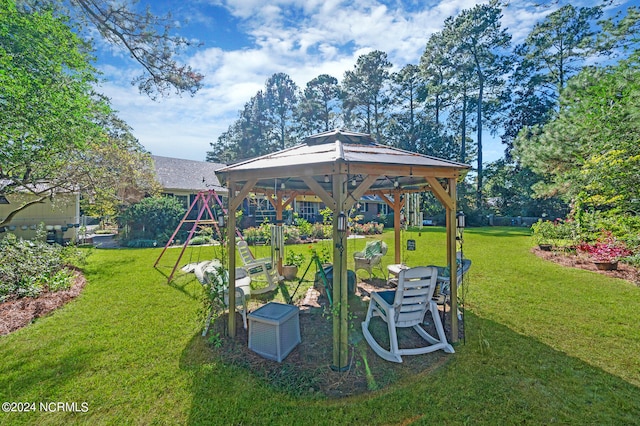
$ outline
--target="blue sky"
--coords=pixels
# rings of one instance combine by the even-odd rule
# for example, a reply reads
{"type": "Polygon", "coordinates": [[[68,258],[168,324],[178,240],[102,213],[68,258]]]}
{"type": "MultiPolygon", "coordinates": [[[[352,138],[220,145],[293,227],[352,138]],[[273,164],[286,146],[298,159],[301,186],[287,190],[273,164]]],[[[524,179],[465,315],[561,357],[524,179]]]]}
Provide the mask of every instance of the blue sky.
{"type": "MultiPolygon", "coordinates": [[[[353,68],[359,56],[373,50],[385,50],[396,71],[408,63],[417,64],[431,33],[441,30],[445,19],[482,2],[470,0],[242,0],[194,0],[190,1],[140,0],[140,7],[150,6],[153,13],[160,14],[169,12],[180,25],[177,34],[202,42],[203,46],[186,54],[182,59],[205,75],[204,86],[195,96],[173,96],[155,101],[142,94],[130,82],[141,70],[124,53],[98,49],[98,64],[105,80],[99,90],[111,98],[113,106],[122,118],[132,126],[135,135],[152,154],[204,161],[209,146],[235,120],[240,109],[264,84],[268,77],[277,72],[285,72],[302,88],[313,78],[324,73],[334,75],[340,82],[345,71],[353,68]]],[[[504,11],[502,24],[513,36],[513,43],[520,43],[536,21],[566,3],[550,1],[550,7],[532,7],[535,2],[513,0],[504,11]]],[[[485,141],[484,158],[487,163],[502,157],[503,147],[493,137],[485,141]]],[[[618,0],[616,9],[638,3],[640,0],[618,0]]],[[[572,1],[573,6],[592,5],[593,1],[572,1]]]]}

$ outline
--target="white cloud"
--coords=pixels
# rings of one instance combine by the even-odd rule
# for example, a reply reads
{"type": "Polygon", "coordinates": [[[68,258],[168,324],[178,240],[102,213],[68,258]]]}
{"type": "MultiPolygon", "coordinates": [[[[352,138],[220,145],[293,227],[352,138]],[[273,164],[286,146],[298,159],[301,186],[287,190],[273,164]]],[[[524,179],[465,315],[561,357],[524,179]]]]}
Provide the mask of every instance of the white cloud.
{"type": "MultiPolygon", "coordinates": [[[[321,74],[329,74],[341,80],[345,71],[353,68],[359,55],[375,49],[385,51],[397,69],[409,63],[417,64],[429,36],[442,28],[445,19],[482,2],[471,0],[443,0],[438,3],[416,1],[332,0],[208,0],[209,5],[223,6],[239,23],[245,34],[235,34],[236,24],[225,29],[230,37],[241,37],[249,40],[249,44],[232,50],[222,45],[202,49],[188,58],[189,63],[205,75],[204,86],[195,96],[174,97],[153,102],[130,85],[131,77],[140,74],[140,68],[124,69],[103,64],[101,68],[110,82],[102,87],[145,147],[156,154],[203,160],[210,144],[237,118],[237,113],[250,98],[263,88],[268,77],[277,72],[285,72],[302,88],[312,79],[321,74]]],[[[514,35],[514,41],[520,42],[534,23],[548,12],[512,2],[504,11],[503,26],[514,35]]],[[[191,22],[218,27],[224,24],[220,17],[202,14],[198,8],[199,2],[188,6],[191,22]]],[[[501,156],[502,148],[488,146],[484,157],[490,161],[501,156]]],[[[184,25],[181,31],[189,29],[184,25]]]]}

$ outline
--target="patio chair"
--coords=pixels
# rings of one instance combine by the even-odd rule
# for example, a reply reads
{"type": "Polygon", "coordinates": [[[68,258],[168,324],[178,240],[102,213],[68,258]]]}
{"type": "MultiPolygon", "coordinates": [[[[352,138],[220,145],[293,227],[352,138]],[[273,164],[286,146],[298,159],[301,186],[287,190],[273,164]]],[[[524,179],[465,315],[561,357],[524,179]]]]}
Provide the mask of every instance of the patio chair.
{"type": "MultiPolygon", "coordinates": [[[[196,264],[193,271],[201,285],[208,285],[212,291],[221,287],[223,288],[225,306],[229,306],[228,286],[227,283],[229,277],[228,271],[224,270],[225,278],[221,276],[222,268],[220,261],[215,260],[213,261],[207,261],[196,264]]],[[[251,293],[250,285],[251,279],[247,273],[243,268],[236,268],[236,283],[235,292],[236,296],[235,305],[235,310],[239,312],[243,319],[244,328],[247,329],[247,300],[251,293]]],[[[208,328],[213,311],[209,313],[206,323],[205,332],[208,328]]]]}
{"type": "Polygon", "coordinates": [[[267,257],[255,259],[246,241],[238,241],[237,246],[241,258],[244,265],[244,269],[248,272],[251,278],[258,277],[264,277],[267,283],[267,287],[253,290],[253,294],[261,294],[275,290],[279,282],[283,281],[284,277],[280,276],[277,269],[273,263],[272,258],[267,257]]]}
{"type": "Polygon", "coordinates": [[[397,290],[388,291],[372,292],[368,310],[365,320],[362,324],[362,330],[365,338],[369,345],[379,356],[388,361],[402,363],[401,355],[412,355],[429,353],[441,349],[448,353],[454,353],[454,349],[447,341],[437,308],[436,302],[432,299],[436,285],[437,277],[437,267],[417,267],[400,271],[398,282],[397,290]],[[411,327],[429,344],[421,347],[400,348],[398,340],[397,328],[406,328],[411,327]],[[387,324],[390,346],[388,350],[382,347],[371,334],[370,327],[371,318],[378,316],[387,324]],[[435,337],[428,333],[422,326],[427,310],[431,313],[437,336],[435,337]]]}
{"type": "MultiPolygon", "coordinates": [[[[446,313],[446,305],[451,303],[450,272],[448,267],[444,267],[438,266],[438,277],[437,281],[438,285],[438,290],[434,297],[437,304],[443,306],[442,316],[443,320],[446,313]]],[[[470,259],[462,258],[461,253],[457,252],[457,277],[458,291],[462,290],[463,278],[469,270],[472,263],[470,259]]],[[[458,313],[458,318],[461,319],[460,313],[458,313]]]]}
{"type": "Polygon", "coordinates": [[[355,265],[354,269],[356,270],[363,269],[369,272],[369,278],[371,278],[373,273],[373,269],[376,268],[380,270],[385,278],[386,280],[386,274],[382,266],[382,258],[387,252],[388,248],[385,242],[376,240],[367,242],[363,251],[353,253],[355,265]]]}

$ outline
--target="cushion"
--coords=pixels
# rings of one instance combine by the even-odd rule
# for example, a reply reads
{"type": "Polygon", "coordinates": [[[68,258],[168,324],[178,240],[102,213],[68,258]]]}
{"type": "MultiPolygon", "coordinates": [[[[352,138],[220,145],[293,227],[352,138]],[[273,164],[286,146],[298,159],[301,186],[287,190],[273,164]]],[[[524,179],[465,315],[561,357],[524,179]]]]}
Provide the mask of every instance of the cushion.
{"type": "Polygon", "coordinates": [[[365,258],[370,259],[376,255],[380,254],[381,252],[381,245],[380,241],[373,241],[375,242],[370,242],[366,244],[364,252],[365,252],[365,258]]]}
{"type": "Polygon", "coordinates": [[[376,293],[384,300],[384,301],[390,305],[392,305],[394,301],[396,291],[394,290],[391,290],[387,291],[381,291],[376,293]]]}
{"type": "MultiPolygon", "coordinates": [[[[438,267],[438,273],[439,277],[447,278],[450,277],[450,270],[449,266],[445,266],[447,267],[438,267]]],[[[462,263],[461,259],[456,258],[457,269],[459,269],[462,263]]]]}

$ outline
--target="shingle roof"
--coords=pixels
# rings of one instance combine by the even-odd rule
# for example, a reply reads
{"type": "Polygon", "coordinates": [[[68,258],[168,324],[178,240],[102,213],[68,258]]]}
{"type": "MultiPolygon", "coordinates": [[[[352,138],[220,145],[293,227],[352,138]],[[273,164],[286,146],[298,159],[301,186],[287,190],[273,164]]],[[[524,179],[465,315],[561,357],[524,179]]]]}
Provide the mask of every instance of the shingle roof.
{"type": "Polygon", "coordinates": [[[155,165],[156,175],[159,182],[165,190],[203,191],[204,190],[213,189],[217,192],[226,193],[226,188],[222,187],[215,173],[216,170],[225,166],[225,164],[207,162],[152,155],[153,160],[155,165]]]}

